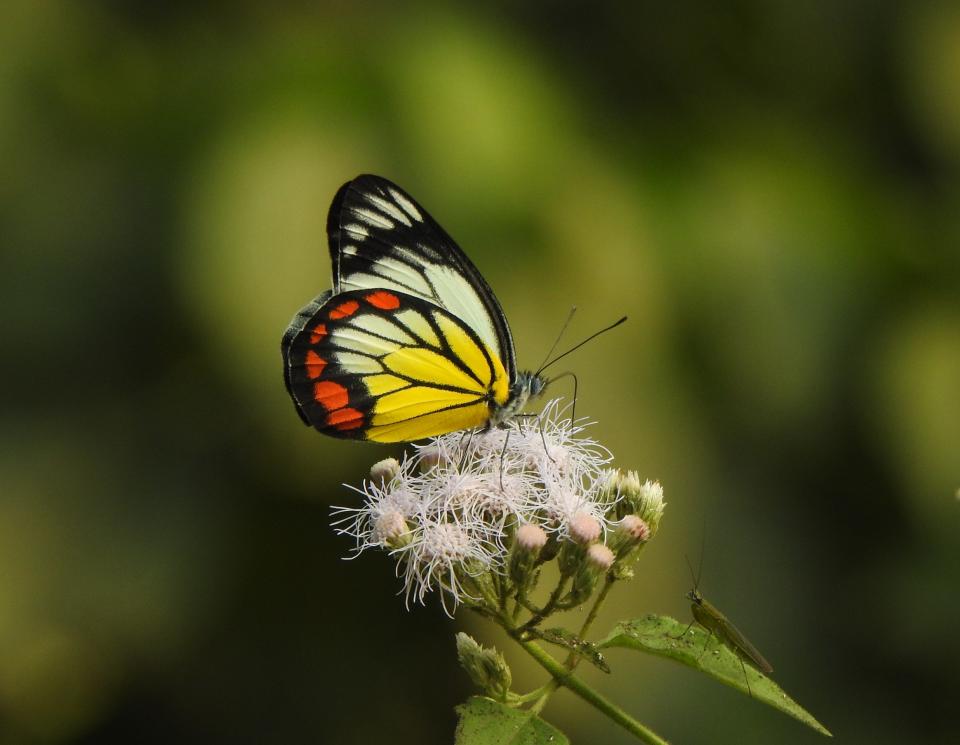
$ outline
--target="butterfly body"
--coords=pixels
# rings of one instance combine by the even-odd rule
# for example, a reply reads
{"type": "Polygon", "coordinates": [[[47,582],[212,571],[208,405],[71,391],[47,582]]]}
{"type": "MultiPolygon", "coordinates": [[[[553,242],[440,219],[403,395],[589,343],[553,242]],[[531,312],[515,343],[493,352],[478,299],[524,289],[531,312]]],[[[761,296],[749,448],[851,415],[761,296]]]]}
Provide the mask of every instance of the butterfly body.
{"type": "Polygon", "coordinates": [[[327,227],[334,277],[333,290],[321,294],[298,313],[287,328],[281,344],[286,385],[301,418],[321,432],[336,437],[387,442],[410,441],[463,429],[499,427],[520,413],[529,399],[543,392],[545,381],[538,373],[517,371],[510,328],[495,295],[469,259],[449,236],[409,195],[384,178],[362,175],[340,188],[330,209],[327,227]]]}

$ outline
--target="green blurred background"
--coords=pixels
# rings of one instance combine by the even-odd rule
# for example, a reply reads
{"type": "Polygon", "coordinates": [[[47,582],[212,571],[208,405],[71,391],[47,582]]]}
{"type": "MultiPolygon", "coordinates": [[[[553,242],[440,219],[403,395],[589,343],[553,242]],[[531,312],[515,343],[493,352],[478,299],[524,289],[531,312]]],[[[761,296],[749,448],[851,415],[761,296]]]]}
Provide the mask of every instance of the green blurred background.
{"type": "MultiPolygon", "coordinates": [[[[0,743],[440,743],[452,740],[453,706],[470,692],[454,658],[453,629],[483,630],[465,613],[454,625],[434,606],[405,611],[389,560],[371,554],[345,564],[349,544],[329,529],[328,505],[355,500],[343,487],[391,449],[326,439],[301,425],[283,388],[278,344],[289,317],[330,282],[323,221],[336,187],[360,172],[380,173],[407,188],[456,237],[495,287],[513,325],[521,364],[536,365],[572,304],[580,306],[571,341],[626,313],[631,321],[568,360],[581,379],[579,408],[622,465],[664,482],[669,506],[662,530],[599,624],[652,611],[687,618],[685,553],[697,556],[706,524],[703,591],[741,626],[777,669],[776,680],[847,743],[956,743],[960,621],[960,5],[947,2],[790,2],[559,4],[112,2],[9,0],[0,6],[0,286],[4,380],[0,430],[0,743]]],[[[668,661],[613,654],[614,678],[584,674],[674,742],[813,743],[820,737],[781,715],[668,661]]],[[[628,743],[627,736],[562,691],[544,713],[579,743],[628,743]]],[[[542,676],[509,649],[521,687],[542,683],[542,676]]]]}

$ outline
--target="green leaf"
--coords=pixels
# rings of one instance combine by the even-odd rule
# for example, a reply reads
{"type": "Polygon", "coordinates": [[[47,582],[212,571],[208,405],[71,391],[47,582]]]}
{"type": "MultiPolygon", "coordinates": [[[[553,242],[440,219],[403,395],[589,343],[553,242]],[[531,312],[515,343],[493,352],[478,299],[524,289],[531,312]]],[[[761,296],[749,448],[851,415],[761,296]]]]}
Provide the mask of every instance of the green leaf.
{"type": "Polygon", "coordinates": [[[527,632],[541,639],[546,642],[564,647],[581,655],[586,659],[605,673],[610,673],[611,669],[596,644],[581,639],[570,631],[562,628],[551,628],[544,630],[531,630],[527,632]]]}
{"type": "Polygon", "coordinates": [[[608,636],[596,645],[601,648],[628,648],[668,658],[698,670],[793,717],[824,735],[833,736],[829,731],[771,680],[748,663],[743,663],[733,650],[722,644],[714,637],[704,654],[709,637],[706,631],[695,625],[683,634],[688,625],[666,616],[649,615],[643,618],[619,623],[608,636]]]}
{"type": "Polygon", "coordinates": [[[455,739],[455,745],[569,745],[568,739],[559,731],[531,712],[512,708],[487,698],[475,696],[456,708],[459,718],[455,739]]]}

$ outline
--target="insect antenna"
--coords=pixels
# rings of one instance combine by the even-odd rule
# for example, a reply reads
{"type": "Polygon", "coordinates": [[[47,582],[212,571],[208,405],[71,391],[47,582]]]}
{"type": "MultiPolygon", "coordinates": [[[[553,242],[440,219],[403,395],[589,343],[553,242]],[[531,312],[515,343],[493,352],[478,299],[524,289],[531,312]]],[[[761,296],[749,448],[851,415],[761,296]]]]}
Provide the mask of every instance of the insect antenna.
{"type": "Polygon", "coordinates": [[[547,353],[539,370],[544,369],[551,355],[552,355],[577,311],[577,306],[575,305],[570,307],[570,310],[554,342],[547,353]]]}
{"type": "Polygon", "coordinates": [[[578,394],[578,379],[575,373],[568,371],[556,376],[547,381],[545,385],[550,385],[559,380],[566,377],[569,377],[573,379],[573,394],[570,419],[571,423],[576,422],[575,412],[578,394]]]}
{"type": "Polygon", "coordinates": [[[551,360],[545,363],[534,374],[538,375],[558,361],[584,345],[598,336],[620,325],[627,320],[626,315],[608,326],[592,334],[585,339],[551,360]]]}
{"type": "Polygon", "coordinates": [[[702,571],[705,551],[705,544],[706,530],[705,528],[706,520],[704,516],[702,528],[701,541],[700,556],[698,564],[698,569],[695,582],[695,589],[698,589],[702,571]]]}
{"type": "Polygon", "coordinates": [[[693,583],[694,590],[698,589],[699,581],[699,569],[697,575],[695,575],[693,570],[692,565],[687,554],[683,554],[688,567],[693,583]]]}

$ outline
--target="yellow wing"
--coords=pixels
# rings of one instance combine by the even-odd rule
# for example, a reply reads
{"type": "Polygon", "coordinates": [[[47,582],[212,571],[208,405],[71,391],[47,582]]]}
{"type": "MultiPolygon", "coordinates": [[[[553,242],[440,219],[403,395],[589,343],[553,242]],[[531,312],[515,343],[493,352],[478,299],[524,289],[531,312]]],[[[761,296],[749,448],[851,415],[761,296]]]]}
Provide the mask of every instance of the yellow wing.
{"type": "Polygon", "coordinates": [[[334,296],[322,295],[295,317],[283,341],[287,386],[303,419],[321,432],[338,437],[388,442],[410,441],[486,424],[492,405],[503,405],[509,397],[508,377],[503,363],[471,329],[447,311],[416,296],[380,289],[343,292],[334,296]]]}

